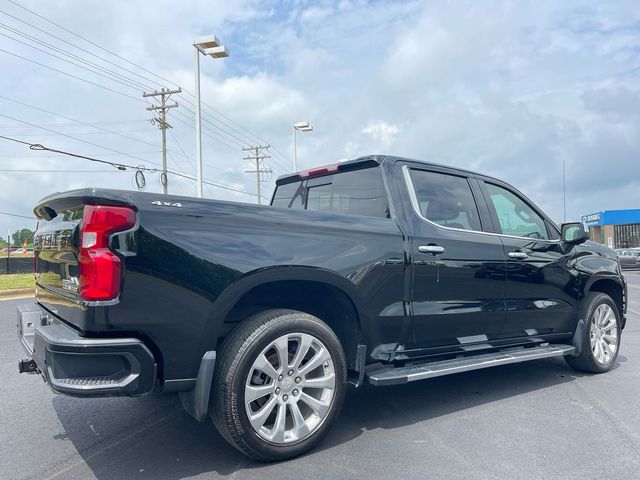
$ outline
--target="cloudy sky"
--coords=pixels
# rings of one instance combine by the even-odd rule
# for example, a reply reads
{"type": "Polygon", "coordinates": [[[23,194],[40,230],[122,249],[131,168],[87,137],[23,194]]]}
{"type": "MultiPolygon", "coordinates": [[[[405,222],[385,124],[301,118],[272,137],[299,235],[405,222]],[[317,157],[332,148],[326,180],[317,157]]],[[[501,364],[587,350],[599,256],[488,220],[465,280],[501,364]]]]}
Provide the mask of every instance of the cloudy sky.
{"type": "MultiPolygon", "coordinates": [[[[111,161],[154,167],[161,163],[160,132],[149,122],[143,90],[180,85],[188,92],[194,92],[192,41],[197,36],[215,33],[231,51],[230,59],[202,59],[202,93],[205,106],[203,147],[206,179],[224,187],[206,186],[208,198],[255,202],[255,190],[255,180],[240,148],[253,144],[270,142],[274,177],[292,169],[291,124],[308,120],[315,129],[297,138],[300,169],[372,153],[388,153],[468,168],[499,177],[517,186],[558,221],[562,221],[562,163],[567,167],[567,220],[601,209],[640,208],[640,11],[636,0],[599,2],[587,1],[280,1],[60,1],[0,0],[0,135],[111,161]]],[[[37,200],[50,192],[90,186],[135,189],[133,172],[37,150],[0,139],[0,211],[28,216],[37,200]]],[[[170,112],[169,169],[195,176],[193,96],[187,93],[175,96],[180,106],[170,112]]],[[[170,193],[193,196],[197,189],[193,181],[170,176],[170,193]]],[[[0,215],[0,232],[35,224],[29,219],[0,215]]],[[[158,173],[147,173],[147,191],[161,191],[158,173]]],[[[264,184],[265,195],[272,192],[273,178],[264,184]]]]}

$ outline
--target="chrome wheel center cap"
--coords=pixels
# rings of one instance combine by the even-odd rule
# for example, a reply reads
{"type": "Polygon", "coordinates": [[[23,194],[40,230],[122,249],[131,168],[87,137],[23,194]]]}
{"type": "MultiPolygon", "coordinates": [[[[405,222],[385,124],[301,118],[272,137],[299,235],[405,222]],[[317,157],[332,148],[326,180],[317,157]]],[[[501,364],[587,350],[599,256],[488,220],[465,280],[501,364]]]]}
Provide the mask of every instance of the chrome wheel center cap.
{"type": "Polygon", "coordinates": [[[290,378],[284,378],[280,383],[281,392],[289,394],[294,388],[295,384],[293,380],[290,378]]]}

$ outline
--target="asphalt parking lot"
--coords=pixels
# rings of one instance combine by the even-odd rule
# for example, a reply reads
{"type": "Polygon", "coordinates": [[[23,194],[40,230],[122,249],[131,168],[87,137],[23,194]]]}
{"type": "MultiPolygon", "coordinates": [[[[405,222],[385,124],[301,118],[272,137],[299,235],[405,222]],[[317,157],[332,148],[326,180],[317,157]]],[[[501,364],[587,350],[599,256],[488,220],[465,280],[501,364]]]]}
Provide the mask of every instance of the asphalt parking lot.
{"type": "Polygon", "coordinates": [[[278,464],[261,464],[250,461],[225,443],[210,423],[198,423],[183,412],[176,396],[147,395],[141,398],[79,399],[53,394],[38,376],[18,375],[16,363],[22,352],[15,333],[15,305],[29,300],[5,300],[0,305],[0,479],[40,478],[117,479],[241,478],[246,479],[365,478],[530,479],[546,478],[577,479],[639,479],[640,473],[640,369],[640,272],[627,273],[630,302],[627,326],[623,334],[621,351],[615,370],[603,375],[580,375],[568,368],[561,359],[544,360],[460,374],[398,387],[351,389],[338,423],[318,449],[303,457],[278,464]]]}

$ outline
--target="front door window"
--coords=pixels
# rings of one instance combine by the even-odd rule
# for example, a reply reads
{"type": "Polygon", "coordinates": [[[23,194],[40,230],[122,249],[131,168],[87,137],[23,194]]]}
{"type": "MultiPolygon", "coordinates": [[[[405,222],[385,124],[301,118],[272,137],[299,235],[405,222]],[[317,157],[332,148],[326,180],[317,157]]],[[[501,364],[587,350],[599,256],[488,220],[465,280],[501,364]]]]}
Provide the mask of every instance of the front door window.
{"type": "Polygon", "coordinates": [[[513,193],[506,189],[490,183],[486,183],[486,187],[489,193],[491,200],[496,212],[502,234],[520,237],[525,237],[534,239],[547,240],[549,237],[543,218],[538,214],[525,202],[513,193]]]}

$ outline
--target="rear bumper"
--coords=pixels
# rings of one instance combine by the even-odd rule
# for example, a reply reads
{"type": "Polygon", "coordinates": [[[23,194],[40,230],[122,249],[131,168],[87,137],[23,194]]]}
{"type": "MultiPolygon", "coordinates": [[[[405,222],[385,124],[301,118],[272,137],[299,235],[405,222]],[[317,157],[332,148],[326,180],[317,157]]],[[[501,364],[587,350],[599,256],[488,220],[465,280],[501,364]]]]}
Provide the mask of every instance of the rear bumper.
{"type": "MultiPolygon", "coordinates": [[[[41,374],[54,391],[65,394],[81,396],[103,396],[138,395],[153,390],[156,374],[156,365],[152,353],[140,340],[133,338],[89,338],[80,336],[76,331],[49,315],[34,303],[21,305],[17,309],[17,332],[27,356],[35,363],[35,371],[41,374]]],[[[21,366],[27,365],[23,360],[21,366]]]]}

